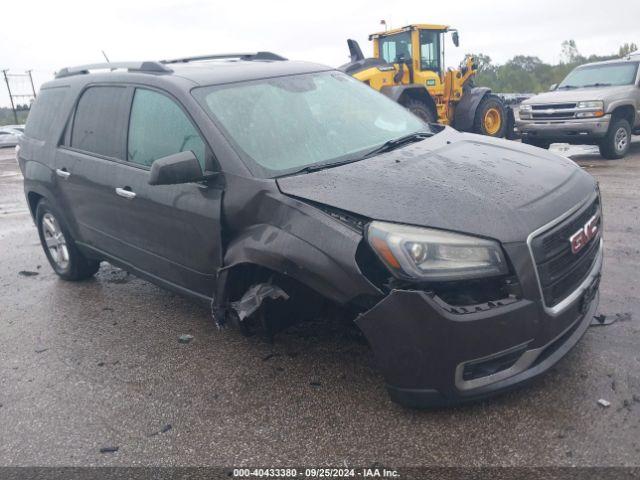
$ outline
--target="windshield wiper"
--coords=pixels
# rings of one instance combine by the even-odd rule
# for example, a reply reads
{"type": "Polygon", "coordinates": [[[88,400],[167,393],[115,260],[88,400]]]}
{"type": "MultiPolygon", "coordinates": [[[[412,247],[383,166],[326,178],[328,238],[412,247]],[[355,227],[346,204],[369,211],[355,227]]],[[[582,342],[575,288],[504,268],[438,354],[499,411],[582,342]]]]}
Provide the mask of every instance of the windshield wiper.
{"type": "Polygon", "coordinates": [[[361,158],[350,158],[350,159],[337,162],[325,163],[310,165],[284,175],[282,176],[288,176],[319,171],[325,169],[334,167],[344,165],[355,162],[361,160],[361,158]]]}
{"type": "Polygon", "coordinates": [[[388,141],[365,154],[362,158],[366,158],[391,151],[409,143],[411,143],[423,140],[434,135],[432,132],[420,131],[394,139],[388,141]]]}
{"type": "Polygon", "coordinates": [[[602,83],[598,82],[596,83],[585,85],[582,86],[584,87],[598,87],[611,86],[611,83],[602,83]]]}
{"type": "Polygon", "coordinates": [[[427,132],[421,131],[390,140],[361,156],[354,158],[352,157],[348,159],[336,162],[324,163],[316,164],[307,166],[295,171],[288,173],[282,176],[288,176],[309,173],[352,163],[386,152],[393,150],[403,145],[414,142],[419,141],[434,135],[432,132],[427,132]]]}

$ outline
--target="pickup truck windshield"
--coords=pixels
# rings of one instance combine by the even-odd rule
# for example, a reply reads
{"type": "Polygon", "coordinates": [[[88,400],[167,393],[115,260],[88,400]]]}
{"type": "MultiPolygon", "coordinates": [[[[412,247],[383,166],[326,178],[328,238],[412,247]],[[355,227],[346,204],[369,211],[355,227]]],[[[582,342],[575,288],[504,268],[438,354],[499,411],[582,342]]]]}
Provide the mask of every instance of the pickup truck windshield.
{"type": "Polygon", "coordinates": [[[361,158],[365,153],[392,140],[417,132],[430,131],[428,126],[404,108],[360,82],[340,72],[325,72],[264,79],[217,86],[202,87],[193,90],[193,95],[236,148],[254,175],[261,177],[275,177],[295,172],[310,166],[338,163],[361,158]]]}
{"type": "Polygon", "coordinates": [[[635,82],[638,66],[638,62],[626,62],[622,63],[603,64],[575,68],[558,86],[558,89],[566,89],[588,87],[629,85],[635,82]]]}

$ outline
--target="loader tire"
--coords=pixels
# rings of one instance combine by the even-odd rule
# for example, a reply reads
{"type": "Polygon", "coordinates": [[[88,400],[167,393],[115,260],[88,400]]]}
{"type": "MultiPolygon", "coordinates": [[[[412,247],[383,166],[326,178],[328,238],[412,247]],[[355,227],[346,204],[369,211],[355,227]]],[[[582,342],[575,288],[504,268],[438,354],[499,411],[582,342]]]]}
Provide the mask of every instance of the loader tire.
{"type": "Polygon", "coordinates": [[[401,105],[406,108],[421,119],[427,123],[436,123],[437,119],[435,113],[426,103],[412,98],[409,98],[401,102],[401,105]]]}
{"type": "Polygon", "coordinates": [[[501,99],[494,95],[486,95],[480,102],[476,110],[474,118],[474,125],[473,132],[488,136],[501,138],[505,136],[508,123],[506,109],[501,99]]]}

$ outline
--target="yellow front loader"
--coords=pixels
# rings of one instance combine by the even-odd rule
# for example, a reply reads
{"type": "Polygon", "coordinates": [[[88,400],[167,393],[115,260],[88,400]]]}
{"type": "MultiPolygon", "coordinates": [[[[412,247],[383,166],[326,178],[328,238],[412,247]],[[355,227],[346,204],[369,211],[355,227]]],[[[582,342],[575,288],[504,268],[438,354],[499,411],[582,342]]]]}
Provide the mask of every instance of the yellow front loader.
{"type": "Polygon", "coordinates": [[[471,81],[476,72],[472,57],[467,57],[464,65],[460,70],[445,69],[444,58],[446,33],[450,32],[455,46],[459,45],[458,31],[443,25],[416,24],[384,32],[376,33],[369,36],[373,43],[373,58],[365,58],[356,40],[347,40],[352,60],[339,68],[401,104],[426,121],[449,125],[461,131],[469,131],[496,137],[504,137],[507,130],[507,111],[502,100],[485,87],[474,87],[471,81]]]}

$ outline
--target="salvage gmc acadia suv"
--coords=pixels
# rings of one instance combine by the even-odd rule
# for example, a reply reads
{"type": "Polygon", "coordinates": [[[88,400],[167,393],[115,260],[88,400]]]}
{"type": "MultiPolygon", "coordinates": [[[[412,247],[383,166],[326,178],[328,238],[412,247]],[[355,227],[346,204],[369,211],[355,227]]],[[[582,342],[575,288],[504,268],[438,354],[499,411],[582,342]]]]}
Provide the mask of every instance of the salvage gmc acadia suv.
{"type": "Polygon", "coordinates": [[[339,71],[315,64],[289,61],[271,52],[233,56],[220,55],[167,61],[93,65],[62,69],[54,80],[44,85],[32,110],[18,152],[27,200],[46,255],[56,273],[66,281],[92,277],[104,260],[157,284],[208,302],[218,324],[232,323],[243,329],[277,325],[318,312],[316,305],[323,301],[351,312],[374,352],[392,399],[407,406],[424,406],[472,400],[509,389],[548,370],[582,337],[596,308],[602,259],[601,203],[596,181],[571,161],[535,147],[429,125],[379,93],[339,71]]]}

